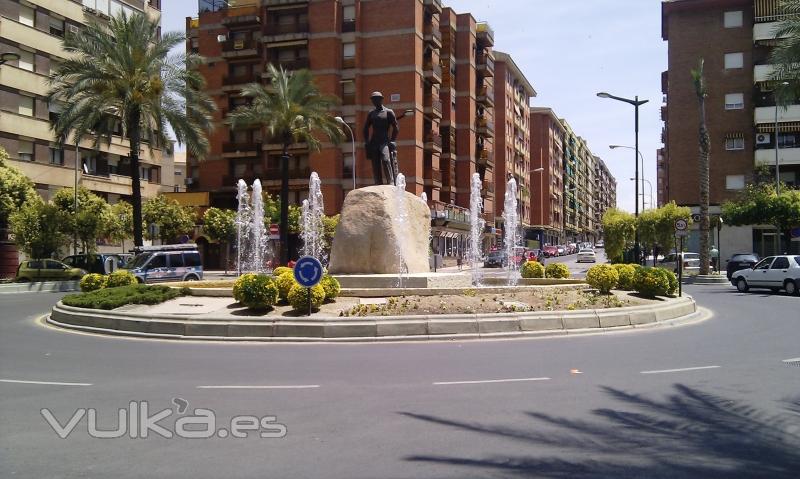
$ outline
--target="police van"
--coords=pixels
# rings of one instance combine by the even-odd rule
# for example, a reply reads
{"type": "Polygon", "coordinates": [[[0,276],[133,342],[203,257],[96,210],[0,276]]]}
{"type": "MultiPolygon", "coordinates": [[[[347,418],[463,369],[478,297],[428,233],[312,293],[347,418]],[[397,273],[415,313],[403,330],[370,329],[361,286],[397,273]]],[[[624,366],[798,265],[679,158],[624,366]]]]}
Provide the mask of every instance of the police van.
{"type": "Polygon", "coordinates": [[[201,257],[196,244],[182,244],[180,245],[171,245],[139,247],[134,250],[136,256],[126,267],[136,278],[139,283],[149,283],[179,281],[195,281],[203,279],[203,270],[201,257]]]}

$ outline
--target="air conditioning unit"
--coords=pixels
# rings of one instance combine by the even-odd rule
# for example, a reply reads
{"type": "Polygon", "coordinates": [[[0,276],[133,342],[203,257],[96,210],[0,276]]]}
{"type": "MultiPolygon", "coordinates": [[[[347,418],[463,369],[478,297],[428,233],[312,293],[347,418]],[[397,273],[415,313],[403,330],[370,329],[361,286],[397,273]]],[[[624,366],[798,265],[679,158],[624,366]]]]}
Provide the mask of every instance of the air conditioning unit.
{"type": "Polygon", "coordinates": [[[756,135],[756,143],[757,145],[761,145],[770,144],[771,142],[771,135],[766,133],[761,133],[756,135]]]}
{"type": "Polygon", "coordinates": [[[96,9],[89,7],[85,7],[83,8],[84,12],[92,14],[96,14],[97,13],[96,9]]]}
{"type": "Polygon", "coordinates": [[[239,50],[244,49],[245,44],[244,40],[240,40],[235,40],[234,43],[234,48],[235,50],[239,50]]]}
{"type": "Polygon", "coordinates": [[[69,24],[68,27],[69,32],[73,34],[78,34],[79,32],[79,27],[76,25],[69,24]]]}

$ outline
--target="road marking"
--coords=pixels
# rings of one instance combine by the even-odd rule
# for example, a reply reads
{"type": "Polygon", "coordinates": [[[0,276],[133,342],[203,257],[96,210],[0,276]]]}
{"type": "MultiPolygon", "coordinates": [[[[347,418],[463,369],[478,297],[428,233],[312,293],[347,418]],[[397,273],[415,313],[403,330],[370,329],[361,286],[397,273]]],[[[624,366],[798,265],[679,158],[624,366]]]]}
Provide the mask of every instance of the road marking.
{"type": "Polygon", "coordinates": [[[50,385],[73,386],[91,386],[94,384],[88,383],[60,382],[40,381],[17,380],[7,379],[0,379],[0,382],[9,383],[29,384],[42,385],[50,385]]]}
{"type": "Polygon", "coordinates": [[[796,358],[794,358],[782,360],[782,362],[787,363],[789,363],[800,362],[800,357],[796,358]]]}
{"type": "Polygon", "coordinates": [[[643,374],[655,374],[668,373],[679,372],[700,370],[720,368],[720,366],[712,365],[713,366],[708,366],[694,367],[674,369],[661,370],[643,371],[639,373],[643,374]]]}
{"type": "Polygon", "coordinates": [[[197,386],[197,389],[308,389],[319,388],[321,385],[206,385],[202,386],[197,386]]]}
{"type": "Polygon", "coordinates": [[[506,379],[487,380],[465,381],[434,382],[433,385],[458,385],[481,384],[498,383],[521,382],[546,381],[552,379],[548,377],[539,377],[537,378],[528,378],[506,379]]]}

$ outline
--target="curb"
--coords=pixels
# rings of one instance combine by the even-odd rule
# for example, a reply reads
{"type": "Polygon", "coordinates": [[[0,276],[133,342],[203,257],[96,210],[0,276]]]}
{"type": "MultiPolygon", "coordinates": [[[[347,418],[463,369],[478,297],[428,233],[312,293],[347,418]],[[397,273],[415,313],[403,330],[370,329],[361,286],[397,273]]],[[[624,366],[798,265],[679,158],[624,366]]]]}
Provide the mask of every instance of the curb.
{"type": "Polygon", "coordinates": [[[293,342],[364,342],[487,339],[597,333],[657,326],[687,320],[697,313],[696,302],[690,297],[667,299],[663,304],[618,308],[611,310],[590,310],[464,315],[405,316],[367,318],[318,317],[311,319],[294,318],[261,320],[233,320],[228,317],[188,318],[184,316],[162,315],[158,316],[136,313],[74,308],[58,303],[47,318],[48,324],[69,329],[111,335],[180,340],[293,342]]]}
{"type": "Polygon", "coordinates": [[[72,292],[79,291],[79,281],[58,281],[54,282],[37,282],[4,284],[0,285],[0,294],[29,293],[52,292],[72,292]]]}

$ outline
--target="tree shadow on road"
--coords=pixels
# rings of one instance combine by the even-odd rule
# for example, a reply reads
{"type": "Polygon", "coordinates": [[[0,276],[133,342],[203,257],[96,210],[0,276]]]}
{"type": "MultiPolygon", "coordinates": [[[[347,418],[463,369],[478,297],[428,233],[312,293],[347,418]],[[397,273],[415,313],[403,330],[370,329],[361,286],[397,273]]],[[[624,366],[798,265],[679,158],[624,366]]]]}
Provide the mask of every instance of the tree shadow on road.
{"type": "Polygon", "coordinates": [[[535,454],[462,457],[442,455],[417,455],[406,457],[408,461],[473,468],[480,471],[480,477],[613,478],[627,477],[670,478],[696,477],[705,478],[742,478],[755,477],[797,479],[800,474],[800,398],[785,401],[786,412],[768,414],[749,405],[678,384],[673,393],[661,401],[611,388],[604,388],[605,392],[621,403],[622,409],[594,409],[592,420],[576,420],[528,411],[527,417],[535,422],[529,427],[512,427],[460,421],[406,412],[405,416],[450,428],[508,439],[537,450],[535,454]]]}

